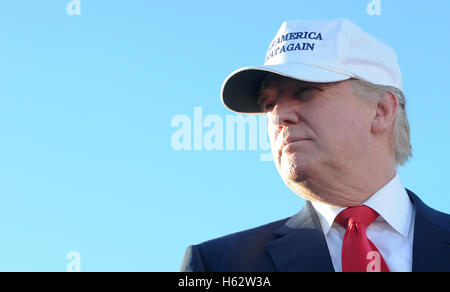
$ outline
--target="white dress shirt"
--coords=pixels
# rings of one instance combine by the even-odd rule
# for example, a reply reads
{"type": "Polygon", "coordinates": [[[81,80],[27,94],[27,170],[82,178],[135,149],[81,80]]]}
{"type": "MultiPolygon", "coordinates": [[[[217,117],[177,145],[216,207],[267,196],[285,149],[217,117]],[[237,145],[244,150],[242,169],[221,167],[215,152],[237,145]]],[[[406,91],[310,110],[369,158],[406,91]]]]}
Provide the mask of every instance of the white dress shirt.
{"type": "MultiPolygon", "coordinates": [[[[391,272],[412,272],[412,259],[414,226],[415,210],[403,185],[398,174],[396,176],[367,200],[362,204],[372,208],[380,215],[371,225],[367,227],[367,236],[379,250],[391,272]]],[[[333,265],[336,272],[342,272],[342,262],[341,260],[343,240],[346,229],[338,224],[334,222],[335,217],[346,208],[337,208],[318,202],[311,202],[319,218],[320,222],[328,247],[333,265]]]]}

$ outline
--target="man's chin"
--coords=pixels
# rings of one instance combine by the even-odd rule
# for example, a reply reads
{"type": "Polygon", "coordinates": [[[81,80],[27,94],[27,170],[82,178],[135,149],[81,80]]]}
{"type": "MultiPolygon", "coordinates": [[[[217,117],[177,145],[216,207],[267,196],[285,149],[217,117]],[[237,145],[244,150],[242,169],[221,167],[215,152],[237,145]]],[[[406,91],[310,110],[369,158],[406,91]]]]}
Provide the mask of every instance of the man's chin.
{"type": "Polygon", "coordinates": [[[295,165],[289,165],[291,166],[284,167],[282,168],[283,172],[282,176],[283,178],[286,182],[297,183],[304,183],[307,178],[307,173],[305,168],[299,165],[293,166],[295,165]]]}

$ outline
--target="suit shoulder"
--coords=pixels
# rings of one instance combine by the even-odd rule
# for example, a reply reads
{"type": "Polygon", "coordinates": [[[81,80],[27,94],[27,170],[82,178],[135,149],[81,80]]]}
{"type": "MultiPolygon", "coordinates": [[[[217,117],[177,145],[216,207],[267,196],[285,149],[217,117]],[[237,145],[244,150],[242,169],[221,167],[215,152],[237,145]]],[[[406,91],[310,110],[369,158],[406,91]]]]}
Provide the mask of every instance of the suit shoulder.
{"type": "Polygon", "coordinates": [[[431,207],[426,204],[415,194],[411,191],[407,190],[409,194],[413,200],[416,208],[416,212],[419,210],[420,213],[428,220],[433,223],[442,227],[446,230],[450,232],[450,215],[437,210],[431,207]]]}
{"type": "Polygon", "coordinates": [[[428,211],[427,213],[429,214],[428,219],[432,222],[440,226],[449,232],[450,232],[450,215],[434,209],[430,207],[426,206],[428,207],[428,211]]]}
{"type": "Polygon", "coordinates": [[[285,224],[285,223],[290,217],[284,219],[265,224],[257,227],[241,231],[206,241],[196,245],[202,255],[206,257],[219,257],[231,250],[240,250],[240,251],[264,249],[267,242],[275,238],[274,230],[275,231],[285,224]]]}
{"type": "Polygon", "coordinates": [[[285,223],[290,217],[284,219],[265,224],[260,226],[245,230],[233,233],[213,239],[204,242],[200,244],[204,246],[211,245],[216,245],[220,243],[220,242],[224,242],[232,240],[248,240],[254,238],[259,238],[267,236],[271,237],[274,231],[275,231],[279,228],[285,224],[285,223]]]}

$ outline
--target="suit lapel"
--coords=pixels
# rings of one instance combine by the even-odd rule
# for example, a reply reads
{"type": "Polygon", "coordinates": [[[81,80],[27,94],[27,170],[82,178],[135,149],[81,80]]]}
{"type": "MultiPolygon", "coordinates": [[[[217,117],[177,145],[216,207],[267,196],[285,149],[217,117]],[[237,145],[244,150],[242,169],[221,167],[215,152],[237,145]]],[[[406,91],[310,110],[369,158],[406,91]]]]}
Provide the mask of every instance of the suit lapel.
{"type": "Polygon", "coordinates": [[[450,271],[450,237],[449,226],[445,227],[441,224],[445,224],[438,217],[438,212],[425,205],[413,192],[407,190],[408,193],[415,206],[416,212],[414,226],[413,253],[413,272],[449,271],[450,271]]]}
{"type": "Polygon", "coordinates": [[[277,271],[284,272],[316,271],[329,272],[334,271],[325,238],[322,231],[319,220],[316,215],[310,202],[307,201],[304,208],[299,213],[292,217],[279,229],[275,233],[278,238],[266,244],[277,271]]]}

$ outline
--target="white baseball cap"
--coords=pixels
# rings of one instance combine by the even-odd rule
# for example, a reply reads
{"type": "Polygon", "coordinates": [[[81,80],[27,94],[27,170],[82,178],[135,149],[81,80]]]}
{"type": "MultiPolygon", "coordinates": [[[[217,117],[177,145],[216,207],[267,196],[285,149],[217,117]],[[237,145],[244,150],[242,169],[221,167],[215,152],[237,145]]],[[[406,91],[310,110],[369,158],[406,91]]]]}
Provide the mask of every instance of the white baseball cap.
{"type": "Polygon", "coordinates": [[[269,74],[273,73],[303,81],[319,83],[337,82],[353,78],[364,80],[376,84],[394,87],[402,91],[402,76],[395,51],[389,46],[370,34],[365,32],[349,19],[339,19],[331,21],[284,21],[274,39],[269,46],[263,66],[250,66],[239,69],[230,74],[223,83],[221,94],[223,104],[231,110],[240,113],[255,114],[263,112],[257,103],[258,91],[263,81],[269,74]]]}

